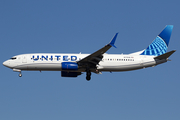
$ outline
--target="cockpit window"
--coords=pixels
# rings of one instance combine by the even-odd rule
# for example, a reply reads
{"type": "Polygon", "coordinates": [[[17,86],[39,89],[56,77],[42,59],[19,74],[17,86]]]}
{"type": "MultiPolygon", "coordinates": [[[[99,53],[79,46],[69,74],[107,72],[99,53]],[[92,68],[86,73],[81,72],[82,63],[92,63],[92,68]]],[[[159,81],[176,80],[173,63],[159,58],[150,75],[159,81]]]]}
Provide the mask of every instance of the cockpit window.
{"type": "Polygon", "coordinates": [[[13,57],[9,59],[15,60],[16,58],[17,57],[13,57]]]}

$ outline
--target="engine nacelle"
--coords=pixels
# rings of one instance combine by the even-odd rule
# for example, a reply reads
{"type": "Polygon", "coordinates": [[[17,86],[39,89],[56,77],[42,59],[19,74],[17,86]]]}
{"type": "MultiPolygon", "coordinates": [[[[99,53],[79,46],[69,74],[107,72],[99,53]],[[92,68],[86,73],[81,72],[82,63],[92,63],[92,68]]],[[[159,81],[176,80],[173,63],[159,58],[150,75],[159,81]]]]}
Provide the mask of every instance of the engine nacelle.
{"type": "Polygon", "coordinates": [[[62,65],[62,70],[78,70],[78,64],[73,62],[63,62],[62,65]]]}
{"type": "Polygon", "coordinates": [[[81,75],[81,72],[71,72],[61,71],[61,76],[64,77],[78,77],[76,76],[81,75]]]}

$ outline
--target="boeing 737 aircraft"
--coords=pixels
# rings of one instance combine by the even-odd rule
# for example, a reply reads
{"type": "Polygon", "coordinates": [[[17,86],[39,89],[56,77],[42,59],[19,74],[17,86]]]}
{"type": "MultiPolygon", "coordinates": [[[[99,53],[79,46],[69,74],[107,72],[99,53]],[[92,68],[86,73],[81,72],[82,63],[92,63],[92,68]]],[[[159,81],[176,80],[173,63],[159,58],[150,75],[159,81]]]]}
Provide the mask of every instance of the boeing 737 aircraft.
{"type": "Polygon", "coordinates": [[[61,76],[64,77],[77,77],[77,76],[82,74],[82,72],[86,72],[86,79],[89,81],[91,78],[91,72],[93,72],[97,74],[99,74],[104,71],[111,71],[109,72],[118,71],[127,71],[140,69],[149,67],[153,67],[159,64],[167,62],[169,57],[170,56],[176,51],[174,50],[167,52],[167,50],[168,46],[173,27],[173,25],[167,25],[163,30],[147,48],[141,51],[129,54],[110,54],[104,53],[108,50],[112,47],[112,46],[116,48],[114,44],[118,34],[117,32],[114,37],[112,39],[109,44],[106,45],[92,54],[65,54],[60,53],[56,54],[52,53],[43,53],[23,54],[15,56],[4,62],[3,61],[3,65],[9,68],[13,69],[13,71],[19,72],[19,77],[23,76],[22,75],[21,71],[25,70],[30,71],[61,71],[61,76]]]}

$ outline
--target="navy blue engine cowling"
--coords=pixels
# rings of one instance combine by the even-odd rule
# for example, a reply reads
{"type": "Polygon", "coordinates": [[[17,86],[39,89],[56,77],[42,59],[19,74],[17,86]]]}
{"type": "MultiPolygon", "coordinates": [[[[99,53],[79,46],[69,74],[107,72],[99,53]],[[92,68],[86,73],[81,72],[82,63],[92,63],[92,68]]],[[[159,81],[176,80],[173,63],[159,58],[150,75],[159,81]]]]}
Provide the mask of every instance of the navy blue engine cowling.
{"type": "Polygon", "coordinates": [[[81,72],[71,72],[61,71],[61,76],[64,77],[78,77],[76,76],[81,75],[81,72]]]}
{"type": "Polygon", "coordinates": [[[63,62],[62,65],[62,70],[78,70],[78,64],[73,62],[63,62]]]}

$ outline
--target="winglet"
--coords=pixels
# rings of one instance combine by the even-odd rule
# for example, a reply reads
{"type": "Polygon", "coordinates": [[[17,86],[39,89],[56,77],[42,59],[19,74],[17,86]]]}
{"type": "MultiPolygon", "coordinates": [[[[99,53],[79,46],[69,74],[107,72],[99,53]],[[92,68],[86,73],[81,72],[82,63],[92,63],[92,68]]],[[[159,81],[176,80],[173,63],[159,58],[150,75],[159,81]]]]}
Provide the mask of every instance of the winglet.
{"type": "Polygon", "coordinates": [[[117,48],[114,44],[116,40],[118,33],[116,33],[114,37],[112,39],[108,45],[110,45],[116,48],[117,48]]]}

